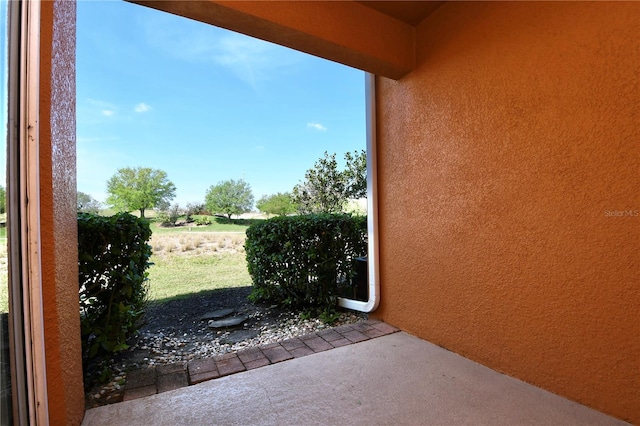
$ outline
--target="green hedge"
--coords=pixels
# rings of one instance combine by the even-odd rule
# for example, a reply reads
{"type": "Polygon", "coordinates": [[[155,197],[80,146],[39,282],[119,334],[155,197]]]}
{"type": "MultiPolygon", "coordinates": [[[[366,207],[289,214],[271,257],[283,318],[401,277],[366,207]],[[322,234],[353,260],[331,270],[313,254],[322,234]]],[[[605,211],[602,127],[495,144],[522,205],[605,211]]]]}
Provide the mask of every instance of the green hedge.
{"type": "Polygon", "coordinates": [[[315,307],[323,309],[332,309],[335,305],[337,296],[345,293],[344,288],[350,286],[354,274],[355,258],[367,254],[367,218],[362,216],[355,217],[347,214],[315,214],[285,217],[276,217],[248,227],[245,246],[248,269],[254,285],[251,297],[255,300],[265,300],[292,307],[315,307]]]}
{"type": "Polygon", "coordinates": [[[127,348],[126,340],[136,332],[147,301],[148,286],[146,269],[151,265],[149,260],[152,250],[148,242],[151,236],[149,222],[127,213],[119,213],[110,217],[104,217],[88,213],[78,213],[79,287],[82,340],[84,360],[88,360],[100,355],[113,353],[127,348]]]}

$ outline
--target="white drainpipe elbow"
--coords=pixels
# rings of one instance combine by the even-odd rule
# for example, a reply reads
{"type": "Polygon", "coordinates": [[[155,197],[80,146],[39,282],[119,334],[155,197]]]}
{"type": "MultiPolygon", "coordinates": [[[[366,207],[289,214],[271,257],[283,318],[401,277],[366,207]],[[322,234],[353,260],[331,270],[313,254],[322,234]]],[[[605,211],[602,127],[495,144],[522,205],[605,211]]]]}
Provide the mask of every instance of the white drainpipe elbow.
{"type": "Polygon", "coordinates": [[[376,137],[375,84],[375,78],[373,74],[367,73],[365,78],[366,90],[366,101],[367,151],[367,211],[368,223],[367,227],[368,237],[368,254],[367,258],[368,278],[368,298],[367,302],[350,299],[339,298],[338,303],[340,307],[363,312],[372,312],[378,307],[380,295],[379,270],[378,232],[377,209],[377,170],[376,137]]]}

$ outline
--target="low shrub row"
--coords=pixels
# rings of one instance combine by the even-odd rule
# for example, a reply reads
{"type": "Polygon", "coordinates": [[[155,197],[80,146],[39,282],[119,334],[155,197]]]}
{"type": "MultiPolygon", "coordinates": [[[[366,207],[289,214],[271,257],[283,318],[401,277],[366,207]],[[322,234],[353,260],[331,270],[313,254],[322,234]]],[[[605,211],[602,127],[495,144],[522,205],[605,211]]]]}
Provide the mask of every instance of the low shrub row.
{"type": "Polygon", "coordinates": [[[253,281],[252,299],[277,303],[284,306],[299,308],[316,308],[329,310],[335,307],[337,297],[345,292],[345,287],[350,287],[355,271],[355,258],[367,254],[367,219],[363,216],[352,216],[348,214],[312,214],[306,215],[274,218],[252,225],[248,228],[245,246],[248,269],[253,281]]]}
{"type": "Polygon", "coordinates": [[[136,332],[139,320],[144,311],[148,293],[147,276],[146,270],[151,264],[149,260],[152,250],[148,242],[151,236],[149,222],[127,213],[119,213],[109,218],[89,213],[78,213],[79,290],[83,355],[85,362],[100,355],[113,353],[127,348],[126,340],[136,332]]]}

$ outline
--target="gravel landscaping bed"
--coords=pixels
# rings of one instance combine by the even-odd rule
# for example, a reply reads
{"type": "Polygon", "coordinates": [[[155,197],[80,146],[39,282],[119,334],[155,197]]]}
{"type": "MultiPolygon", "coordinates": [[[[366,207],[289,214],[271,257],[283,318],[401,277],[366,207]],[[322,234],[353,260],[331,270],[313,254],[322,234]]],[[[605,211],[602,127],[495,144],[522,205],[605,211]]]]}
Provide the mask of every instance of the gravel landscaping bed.
{"type": "MultiPolygon", "coordinates": [[[[107,383],[95,386],[86,393],[87,408],[121,401],[127,372],[136,369],[176,363],[185,363],[194,359],[205,358],[281,341],[330,327],[318,318],[307,318],[297,312],[286,311],[274,306],[250,303],[247,299],[252,287],[238,287],[218,290],[204,294],[196,294],[187,298],[149,306],[145,315],[145,323],[130,348],[109,360],[109,367],[112,373],[111,380],[107,383]],[[245,319],[237,327],[209,328],[210,315],[224,309],[233,310],[233,314],[245,319]]],[[[367,315],[345,310],[331,327],[367,320],[367,315]]]]}

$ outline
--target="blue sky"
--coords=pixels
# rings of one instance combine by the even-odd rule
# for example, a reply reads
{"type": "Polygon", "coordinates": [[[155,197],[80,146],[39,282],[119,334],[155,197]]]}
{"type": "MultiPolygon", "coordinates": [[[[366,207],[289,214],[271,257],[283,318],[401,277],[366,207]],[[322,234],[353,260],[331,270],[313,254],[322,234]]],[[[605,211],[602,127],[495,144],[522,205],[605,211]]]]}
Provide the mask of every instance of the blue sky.
{"type": "Polygon", "coordinates": [[[106,181],[121,167],[150,167],[164,170],[177,188],[176,203],[202,202],[208,187],[223,180],[244,178],[251,186],[256,200],[264,195],[287,191],[304,178],[304,174],[325,151],[337,154],[341,161],[345,152],[366,148],[364,72],[216,27],[120,1],[78,1],[77,8],[77,139],[78,189],[101,201],[106,200],[106,181]]]}
{"type": "Polygon", "coordinates": [[[2,125],[0,132],[0,150],[5,154],[0,156],[0,185],[6,188],[6,155],[7,120],[7,71],[6,67],[7,51],[8,46],[7,43],[7,2],[4,0],[0,0],[0,34],[2,35],[0,43],[0,103],[0,122],[2,125]]]}

